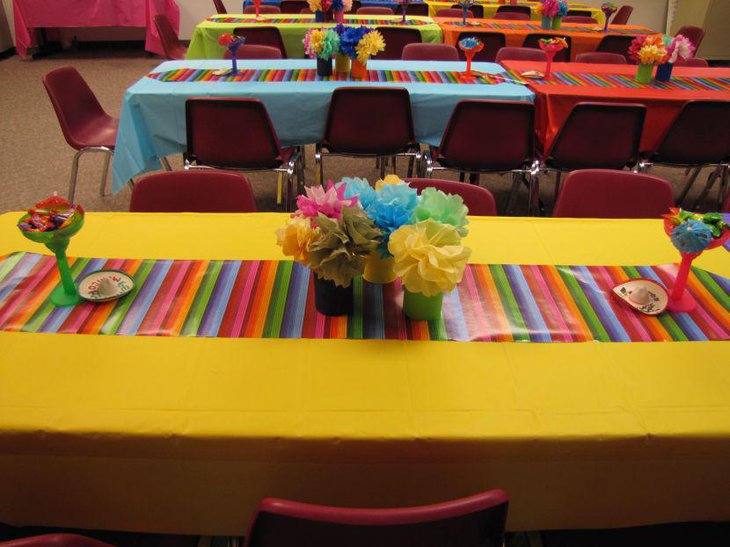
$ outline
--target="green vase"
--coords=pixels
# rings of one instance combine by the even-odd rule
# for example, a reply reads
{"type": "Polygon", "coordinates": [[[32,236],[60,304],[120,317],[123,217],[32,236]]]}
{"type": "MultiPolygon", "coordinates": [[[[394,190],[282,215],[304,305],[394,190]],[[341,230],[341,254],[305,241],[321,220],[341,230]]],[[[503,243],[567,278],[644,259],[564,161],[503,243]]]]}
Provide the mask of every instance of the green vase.
{"type": "Polygon", "coordinates": [[[404,288],[403,310],[406,316],[415,320],[438,320],[441,316],[443,297],[443,292],[433,296],[426,296],[421,293],[411,292],[404,288]]]}
{"type": "Polygon", "coordinates": [[[637,70],[635,80],[640,83],[647,84],[651,82],[654,65],[644,64],[639,64],[637,70]]]}
{"type": "Polygon", "coordinates": [[[557,16],[552,18],[552,29],[555,30],[561,30],[562,18],[561,16],[557,16]]]}

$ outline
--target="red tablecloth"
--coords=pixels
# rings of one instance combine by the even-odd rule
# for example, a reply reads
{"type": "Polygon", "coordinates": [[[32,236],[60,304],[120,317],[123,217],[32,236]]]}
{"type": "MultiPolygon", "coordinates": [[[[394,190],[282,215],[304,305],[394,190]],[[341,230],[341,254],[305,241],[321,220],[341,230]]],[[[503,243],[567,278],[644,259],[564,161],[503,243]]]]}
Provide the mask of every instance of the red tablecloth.
{"type": "MultiPolygon", "coordinates": [[[[529,87],[536,95],[536,132],[543,146],[548,147],[574,106],[582,101],[623,102],[639,103],[646,106],[647,112],[641,144],[642,151],[652,151],[683,106],[687,101],[701,99],[730,100],[730,92],[726,89],[678,89],[661,89],[654,83],[647,86],[625,87],[618,83],[614,84],[582,82],[578,85],[546,84],[538,80],[529,82],[529,87]]],[[[605,65],[574,63],[554,63],[552,70],[557,75],[566,74],[624,75],[632,78],[638,68],[634,65],[605,65]]],[[[729,83],[730,68],[710,68],[674,67],[673,77],[724,79],[729,83]]],[[[531,70],[545,70],[545,64],[520,61],[505,61],[502,65],[519,73],[531,70]]]]}
{"type": "Polygon", "coordinates": [[[16,51],[23,57],[27,56],[27,51],[34,41],[32,30],[38,28],[64,28],[118,26],[146,27],[146,50],[158,54],[163,54],[161,42],[151,17],[157,14],[163,14],[168,17],[177,31],[179,27],[179,9],[174,0],[13,0],[14,19],[16,38],[16,51]]]}

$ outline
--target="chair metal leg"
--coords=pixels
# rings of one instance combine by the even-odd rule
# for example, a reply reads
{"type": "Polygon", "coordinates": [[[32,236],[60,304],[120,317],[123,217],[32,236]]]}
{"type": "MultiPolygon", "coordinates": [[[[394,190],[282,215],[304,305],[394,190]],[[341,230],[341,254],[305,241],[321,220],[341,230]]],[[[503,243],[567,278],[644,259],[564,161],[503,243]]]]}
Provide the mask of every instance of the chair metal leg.
{"type": "Polygon", "coordinates": [[[728,186],[730,182],[730,164],[726,164],[724,167],[722,176],[721,181],[720,189],[718,193],[718,197],[717,206],[719,210],[722,206],[728,193],[728,186]]]}
{"type": "Polygon", "coordinates": [[[397,174],[396,158],[395,154],[393,157],[392,155],[392,174],[397,174]]]}
{"type": "Polygon", "coordinates": [[[386,161],[386,157],[381,157],[380,160],[380,178],[381,180],[385,178],[386,161]]]}
{"type": "Polygon", "coordinates": [[[512,177],[513,179],[512,186],[508,200],[506,204],[504,214],[509,215],[514,205],[515,200],[522,182],[522,179],[524,175],[517,172],[513,172],[512,177]]]}
{"type": "Polygon", "coordinates": [[[68,200],[73,203],[75,195],[75,191],[77,183],[79,165],[79,161],[85,150],[83,149],[77,151],[74,155],[69,183],[68,200]]]}
{"type": "Polygon", "coordinates": [[[105,194],[106,181],[107,181],[110,164],[110,161],[113,155],[111,151],[105,154],[100,186],[100,196],[103,197],[107,194],[105,194]]]}
{"type": "Polygon", "coordinates": [[[701,170],[701,167],[695,167],[688,176],[687,174],[685,185],[677,199],[676,202],[677,205],[681,206],[690,190],[692,186],[695,182],[701,170]]]}
{"type": "Polygon", "coordinates": [[[695,210],[699,207],[700,203],[705,199],[714,185],[715,181],[723,174],[724,167],[722,164],[717,166],[715,170],[709,175],[705,186],[702,191],[700,195],[694,203],[692,209],[695,210]]]}
{"type": "Polygon", "coordinates": [[[172,171],[172,168],[167,157],[161,157],[159,159],[162,166],[165,171],[172,171]]]}
{"type": "Polygon", "coordinates": [[[465,172],[461,171],[459,173],[459,182],[465,182],[465,172]]]}
{"type": "Polygon", "coordinates": [[[562,171],[558,170],[556,172],[556,176],[554,192],[554,202],[557,202],[558,196],[559,194],[561,181],[562,171]]]}
{"type": "Polygon", "coordinates": [[[528,179],[528,216],[540,216],[540,192],[539,183],[540,163],[536,160],[532,165],[527,175],[528,179]]]}
{"type": "Polygon", "coordinates": [[[324,178],[323,171],[323,164],[322,151],[321,146],[317,143],[315,150],[315,184],[322,184],[324,178]]]}

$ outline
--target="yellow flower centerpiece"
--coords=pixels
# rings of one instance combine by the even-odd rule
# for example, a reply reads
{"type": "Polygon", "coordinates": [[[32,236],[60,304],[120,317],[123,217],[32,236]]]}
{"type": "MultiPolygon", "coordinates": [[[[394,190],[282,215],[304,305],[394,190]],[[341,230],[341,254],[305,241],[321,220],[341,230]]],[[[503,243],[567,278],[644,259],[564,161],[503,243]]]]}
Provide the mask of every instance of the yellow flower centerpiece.
{"type": "Polygon", "coordinates": [[[635,80],[640,83],[649,84],[652,78],[653,67],[661,62],[668,56],[666,48],[661,33],[656,35],[640,36],[634,39],[628,51],[630,58],[639,64],[635,80]]]}

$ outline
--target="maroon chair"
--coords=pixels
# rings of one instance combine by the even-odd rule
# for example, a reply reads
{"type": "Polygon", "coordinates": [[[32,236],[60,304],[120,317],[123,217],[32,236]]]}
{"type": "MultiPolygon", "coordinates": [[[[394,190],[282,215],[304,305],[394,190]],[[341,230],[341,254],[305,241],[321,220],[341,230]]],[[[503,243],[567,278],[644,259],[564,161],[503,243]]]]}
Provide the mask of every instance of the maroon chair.
{"type": "MultiPolygon", "coordinates": [[[[282,57],[281,51],[277,48],[269,46],[244,44],[237,49],[237,59],[281,59],[282,57]]],[[[231,58],[230,50],[226,49],[224,53],[224,58],[227,59],[231,58]]]]}
{"type": "Polygon", "coordinates": [[[70,201],[74,201],[80,157],[89,152],[99,152],[105,154],[105,157],[100,186],[100,195],[104,196],[106,181],[115,145],[119,120],[106,113],[89,87],[78,71],[72,67],[61,67],[46,74],[42,80],[53,106],[66,142],[76,150],[73,160],[69,184],[68,197],[70,201]]]}
{"type": "Polygon", "coordinates": [[[286,49],[279,29],[275,26],[257,26],[255,27],[240,27],[234,29],[234,34],[238,36],[244,36],[246,45],[263,45],[273,47],[279,49],[283,58],[287,58],[286,49]]]}
{"type": "MultiPolygon", "coordinates": [[[[693,168],[686,178],[685,185],[676,202],[681,205],[695,181],[701,167],[725,164],[730,155],[730,101],[695,100],[687,102],[661,139],[656,149],[642,165],[643,170],[648,171],[653,163],[657,163],[672,166],[693,168]]],[[[697,203],[710,191],[716,180],[722,173],[722,169],[716,169],[709,177],[705,187],[697,203]]]]}
{"type": "Polygon", "coordinates": [[[610,35],[604,37],[599,44],[596,50],[598,52],[619,54],[625,58],[627,62],[631,62],[628,52],[632,42],[635,38],[635,36],[628,36],[610,35]]]}
{"type": "Polygon", "coordinates": [[[175,171],[149,175],[138,180],[133,188],[129,212],[159,212],[244,213],[257,211],[255,200],[250,181],[242,174],[213,170],[204,170],[175,171]]]}
{"type": "Polygon", "coordinates": [[[461,196],[469,211],[469,215],[478,216],[497,216],[496,202],[491,192],[487,189],[477,185],[449,180],[428,178],[411,178],[406,180],[409,185],[417,190],[419,194],[426,188],[436,188],[448,194],[456,194],[461,196]]]}
{"type": "Polygon", "coordinates": [[[499,12],[494,14],[493,19],[498,20],[517,20],[530,21],[530,15],[524,13],[514,12],[499,12]]]}
{"type": "Polygon", "coordinates": [[[564,23],[566,18],[567,17],[587,17],[592,18],[593,13],[589,10],[573,9],[569,9],[566,16],[562,18],[564,23]]]}
{"type": "Polygon", "coordinates": [[[575,58],[575,63],[609,64],[627,64],[626,57],[618,53],[600,52],[586,52],[577,54],[575,58]]]}
{"type": "Polygon", "coordinates": [[[271,498],[261,500],[246,537],[245,547],[289,547],[293,546],[344,547],[498,547],[503,544],[508,505],[507,495],[502,490],[493,490],[484,493],[448,502],[416,507],[389,509],[360,509],[319,506],[271,498]]]}
{"type": "MultiPolygon", "coordinates": [[[[393,158],[393,172],[396,167],[395,156],[400,155],[409,157],[409,175],[412,175],[413,164],[414,160],[420,160],[420,154],[415,137],[409,92],[405,89],[396,87],[339,87],[333,91],[328,111],[323,140],[316,145],[315,159],[319,181],[324,181],[323,158],[324,154],[360,157],[393,158]],[[373,113],[377,113],[377,119],[373,118],[373,113]]],[[[385,161],[380,161],[381,178],[385,176],[385,161]]]]}
{"type": "MultiPolygon", "coordinates": [[[[258,10],[260,14],[282,14],[281,10],[279,6],[275,6],[262,4],[260,5],[258,10]]],[[[250,5],[245,8],[244,13],[247,14],[251,14],[256,13],[256,6],[250,5]]]]}
{"type": "MultiPolygon", "coordinates": [[[[459,8],[458,9],[452,8],[444,8],[438,10],[435,15],[436,17],[449,18],[457,18],[461,19],[463,16],[463,9],[459,8]]],[[[474,13],[470,8],[467,12],[467,18],[474,18],[474,13]]]]}
{"type": "Polygon", "coordinates": [[[5,541],[0,542],[0,547],[114,547],[109,544],[84,536],[73,534],[57,533],[59,534],[48,534],[5,541]]]}
{"type": "Polygon", "coordinates": [[[301,9],[300,14],[311,14],[313,13],[309,7],[305,7],[301,9]]]}
{"type": "Polygon", "coordinates": [[[586,24],[591,25],[595,25],[599,22],[596,19],[590,16],[576,15],[568,15],[563,18],[562,22],[565,23],[586,24]]]}
{"type": "Polygon", "coordinates": [[[301,13],[304,8],[308,9],[308,3],[304,0],[282,0],[279,6],[281,13],[296,14],[301,13]]]}
{"type": "Polygon", "coordinates": [[[497,53],[495,60],[497,62],[512,60],[522,61],[547,62],[547,57],[544,51],[540,49],[517,47],[502,47],[497,53]]]}
{"type": "Polygon", "coordinates": [[[525,102],[478,100],[462,100],[456,105],[441,139],[440,145],[425,153],[421,176],[431,177],[434,170],[447,169],[457,170],[461,173],[471,173],[470,182],[478,182],[478,173],[498,173],[511,172],[513,176],[513,191],[506,210],[510,210],[510,206],[522,181],[528,185],[529,191],[528,212],[536,211],[538,196],[534,134],[534,104],[525,102]]]}
{"type": "Polygon", "coordinates": [[[165,58],[171,60],[184,60],[188,49],[180,43],[176,32],[167,16],[161,14],[152,16],[154,23],[161,41],[165,58]]]}
{"type": "Polygon", "coordinates": [[[497,13],[509,13],[507,12],[516,13],[522,13],[528,15],[528,17],[531,17],[531,9],[529,6],[521,5],[502,5],[497,8],[497,13]]]}
{"type": "MultiPolygon", "coordinates": [[[[483,49],[475,54],[473,60],[479,62],[494,62],[498,51],[505,46],[506,41],[504,33],[494,32],[473,32],[468,31],[464,32],[460,32],[457,39],[457,43],[463,39],[469,37],[474,37],[480,40],[483,44],[483,49]]],[[[457,52],[461,61],[467,60],[464,53],[461,49],[457,47],[457,52]]]]}
{"type": "Polygon", "coordinates": [[[725,197],[721,210],[724,213],[730,213],[730,191],[728,191],[725,197]]]}
{"type": "MultiPolygon", "coordinates": [[[[523,48],[528,48],[539,49],[539,43],[541,39],[548,39],[561,35],[558,33],[530,33],[525,38],[522,45],[523,48]]],[[[570,53],[571,51],[572,41],[570,36],[562,36],[568,45],[569,46],[557,52],[554,58],[554,62],[569,62],[571,57],[570,53]]]]}
{"type": "Polygon", "coordinates": [[[293,147],[282,149],[266,108],[260,100],[251,98],[191,98],[186,100],[186,123],[187,145],[185,156],[185,168],[204,167],[244,171],[272,170],[279,174],[277,200],[282,194],[282,175],[286,175],[286,207],[290,208],[294,197],[293,186],[296,177],[297,191],[301,191],[304,185],[304,177],[300,151],[293,147]]]}
{"type": "Polygon", "coordinates": [[[685,25],[680,28],[675,35],[682,35],[689,39],[693,44],[697,50],[698,50],[704,38],[706,33],[704,29],[700,27],[689,25],[685,25]]]}
{"type": "Polygon", "coordinates": [[[416,44],[422,42],[421,34],[419,30],[414,28],[401,28],[390,26],[376,27],[383,37],[385,43],[385,47],[384,51],[380,52],[372,58],[379,60],[386,60],[401,59],[404,47],[410,44],[416,44]]]}
{"type": "Polygon", "coordinates": [[[674,64],[676,66],[701,67],[709,67],[708,61],[702,58],[692,57],[685,60],[678,57],[674,64]]]}
{"type": "Polygon", "coordinates": [[[386,7],[359,7],[356,12],[357,15],[383,15],[387,16],[390,15],[394,15],[393,9],[386,7]]]}
{"type": "Polygon", "coordinates": [[[401,60],[414,60],[437,61],[458,61],[459,59],[457,48],[453,46],[445,44],[423,43],[412,43],[407,45],[403,48],[401,60]]]}
{"type": "Polygon", "coordinates": [[[629,19],[632,13],[634,8],[629,5],[624,5],[619,8],[615,14],[610,24],[615,25],[624,25],[628,24],[629,19]]]}
{"type": "Polygon", "coordinates": [[[666,180],[655,176],[625,171],[594,169],[573,171],[567,175],[558,196],[553,212],[552,217],[591,218],[658,218],[674,206],[672,187],[666,180]]]}
{"type": "Polygon", "coordinates": [[[559,191],[561,171],[580,169],[613,169],[620,170],[628,166],[635,166],[639,160],[639,147],[646,111],[645,105],[637,104],[582,102],[575,105],[560,129],[551,146],[543,155],[543,163],[545,167],[558,171],[555,188],[556,196],[559,191]]]}
{"type": "Polygon", "coordinates": [[[227,10],[223,2],[223,0],[213,0],[214,6],[218,14],[227,14],[227,10]]]}
{"type": "MultiPolygon", "coordinates": [[[[427,3],[423,2],[417,3],[409,3],[406,11],[407,15],[418,16],[429,16],[429,7],[427,3]]],[[[402,8],[399,12],[402,13],[402,8]]]]}
{"type": "MultiPolygon", "coordinates": [[[[483,18],[484,16],[483,6],[475,3],[467,11],[471,11],[475,18],[483,18]]],[[[454,4],[450,7],[453,9],[457,9],[463,13],[463,8],[458,4],[454,4]]]]}

